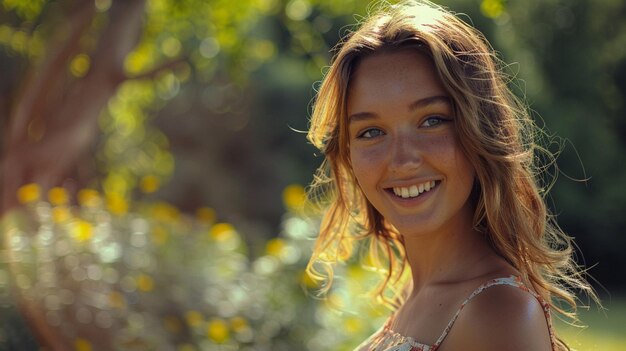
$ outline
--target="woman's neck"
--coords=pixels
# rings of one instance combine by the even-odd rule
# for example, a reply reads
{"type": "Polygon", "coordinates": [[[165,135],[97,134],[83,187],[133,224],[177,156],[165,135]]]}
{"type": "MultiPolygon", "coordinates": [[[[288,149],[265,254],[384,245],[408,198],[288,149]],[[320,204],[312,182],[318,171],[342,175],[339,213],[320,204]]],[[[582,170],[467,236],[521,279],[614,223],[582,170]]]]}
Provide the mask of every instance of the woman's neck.
{"type": "Polygon", "coordinates": [[[489,258],[493,258],[495,254],[482,233],[475,230],[472,225],[472,211],[464,211],[465,215],[457,216],[456,220],[451,222],[436,232],[426,233],[404,238],[407,257],[412,272],[413,284],[413,293],[418,292],[423,287],[432,284],[464,280],[487,273],[489,267],[482,262],[489,258]]]}

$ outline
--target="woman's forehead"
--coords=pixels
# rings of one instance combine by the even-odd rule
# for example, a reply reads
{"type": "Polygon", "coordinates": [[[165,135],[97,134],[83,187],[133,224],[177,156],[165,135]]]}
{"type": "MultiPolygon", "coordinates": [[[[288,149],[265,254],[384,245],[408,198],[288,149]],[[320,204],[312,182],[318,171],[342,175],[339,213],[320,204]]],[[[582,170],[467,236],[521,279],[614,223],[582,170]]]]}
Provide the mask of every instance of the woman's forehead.
{"type": "Polygon", "coordinates": [[[447,96],[446,91],[437,74],[431,59],[427,56],[414,50],[403,50],[394,52],[387,52],[368,56],[362,59],[351,76],[348,88],[347,109],[350,114],[360,112],[359,110],[373,108],[381,105],[392,104],[402,104],[408,107],[414,102],[435,96],[447,96]]]}

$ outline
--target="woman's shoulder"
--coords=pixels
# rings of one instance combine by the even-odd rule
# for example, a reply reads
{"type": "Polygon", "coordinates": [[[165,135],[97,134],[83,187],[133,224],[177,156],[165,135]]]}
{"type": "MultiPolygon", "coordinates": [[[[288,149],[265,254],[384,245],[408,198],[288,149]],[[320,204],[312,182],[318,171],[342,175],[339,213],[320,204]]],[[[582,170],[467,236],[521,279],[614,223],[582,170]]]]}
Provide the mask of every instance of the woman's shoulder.
{"type": "Polygon", "coordinates": [[[508,277],[500,280],[496,279],[484,285],[484,289],[480,290],[464,307],[450,333],[442,345],[445,349],[482,350],[552,350],[551,342],[550,329],[547,312],[543,303],[519,282],[512,277],[508,277]]]}

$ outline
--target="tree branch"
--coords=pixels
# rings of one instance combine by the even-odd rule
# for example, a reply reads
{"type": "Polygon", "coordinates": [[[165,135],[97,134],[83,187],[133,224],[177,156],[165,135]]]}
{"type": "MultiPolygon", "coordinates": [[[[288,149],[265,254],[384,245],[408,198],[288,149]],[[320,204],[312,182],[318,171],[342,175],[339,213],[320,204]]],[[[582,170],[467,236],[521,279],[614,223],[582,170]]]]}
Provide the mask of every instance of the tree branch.
{"type": "Polygon", "coordinates": [[[136,75],[128,76],[127,74],[124,78],[124,80],[137,80],[144,79],[153,78],[163,71],[174,68],[182,63],[187,61],[188,57],[184,56],[173,60],[165,62],[145,72],[140,73],[136,75]]]}
{"type": "Polygon", "coordinates": [[[49,94],[59,91],[51,87],[61,81],[60,77],[66,72],[67,61],[77,52],[81,38],[92,21],[95,14],[95,6],[89,2],[82,2],[66,19],[67,26],[59,28],[47,47],[48,54],[41,64],[32,67],[27,74],[20,93],[18,93],[7,129],[7,137],[6,142],[11,143],[17,142],[17,139],[26,138],[28,124],[35,118],[40,116],[45,109],[49,94]]]}

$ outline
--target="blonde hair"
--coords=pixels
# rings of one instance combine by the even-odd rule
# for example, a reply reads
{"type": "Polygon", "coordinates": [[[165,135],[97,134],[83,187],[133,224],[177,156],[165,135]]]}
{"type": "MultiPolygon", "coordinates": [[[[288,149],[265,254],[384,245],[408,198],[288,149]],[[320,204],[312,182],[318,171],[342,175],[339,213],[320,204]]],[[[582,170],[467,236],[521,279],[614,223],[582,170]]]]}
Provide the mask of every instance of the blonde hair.
{"type": "Polygon", "coordinates": [[[515,96],[507,85],[511,80],[501,71],[501,64],[487,41],[481,33],[448,11],[427,1],[419,2],[410,1],[397,5],[382,4],[373,15],[343,41],[319,89],[313,108],[308,139],[324,153],[325,160],[318,170],[310,191],[313,197],[326,197],[324,217],[308,270],[314,277],[326,277],[325,290],[329,289],[332,282],[332,264],[352,257],[355,242],[369,238],[369,253],[375,265],[385,269],[385,277],[375,293],[385,302],[396,308],[403,300],[407,261],[402,238],[368,201],[358,186],[350,165],[346,109],[346,98],[351,75],[362,58],[383,51],[413,49],[427,55],[433,62],[438,75],[453,102],[456,116],[455,126],[462,147],[476,171],[476,180],[472,198],[475,204],[473,226],[485,234],[495,252],[507,260],[553,309],[575,320],[576,298],[571,289],[581,289],[596,300],[596,296],[572,258],[572,240],[558,226],[546,207],[544,197],[551,183],[540,184],[541,177],[554,161],[553,155],[538,144],[542,131],[536,126],[523,103],[515,96]],[[319,263],[325,264],[326,272],[320,272],[319,263]]]}

